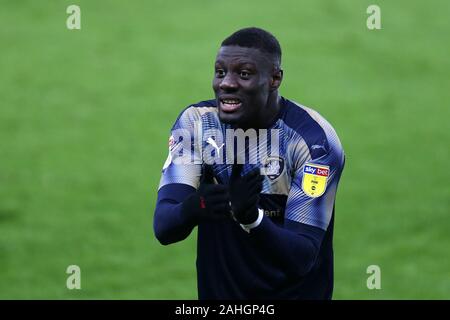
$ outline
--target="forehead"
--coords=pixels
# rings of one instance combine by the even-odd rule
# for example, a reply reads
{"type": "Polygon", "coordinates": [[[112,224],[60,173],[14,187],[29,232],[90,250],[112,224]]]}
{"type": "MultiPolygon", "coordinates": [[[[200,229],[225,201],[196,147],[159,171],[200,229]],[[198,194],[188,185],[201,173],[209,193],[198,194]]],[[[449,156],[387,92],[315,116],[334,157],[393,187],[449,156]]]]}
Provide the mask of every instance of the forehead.
{"type": "Polygon", "coordinates": [[[216,63],[235,64],[241,64],[248,63],[253,64],[257,67],[265,67],[270,66],[271,62],[267,54],[258,49],[254,48],[250,48],[237,46],[222,46],[219,50],[216,57],[216,63]]]}

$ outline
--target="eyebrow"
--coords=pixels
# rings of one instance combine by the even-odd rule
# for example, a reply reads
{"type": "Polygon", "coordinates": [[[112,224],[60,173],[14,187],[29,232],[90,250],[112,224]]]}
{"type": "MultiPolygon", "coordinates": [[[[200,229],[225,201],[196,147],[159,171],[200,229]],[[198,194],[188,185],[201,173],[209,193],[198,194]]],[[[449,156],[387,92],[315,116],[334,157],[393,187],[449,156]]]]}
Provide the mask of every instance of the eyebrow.
{"type": "MultiPolygon", "coordinates": [[[[255,68],[256,68],[256,64],[253,62],[247,61],[243,61],[241,62],[237,62],[237,66],[249,65],[255,68]]],[[[225,64],[223,60],[216,60],[215,63],[215,65],[220,64],[225,64]]]]}

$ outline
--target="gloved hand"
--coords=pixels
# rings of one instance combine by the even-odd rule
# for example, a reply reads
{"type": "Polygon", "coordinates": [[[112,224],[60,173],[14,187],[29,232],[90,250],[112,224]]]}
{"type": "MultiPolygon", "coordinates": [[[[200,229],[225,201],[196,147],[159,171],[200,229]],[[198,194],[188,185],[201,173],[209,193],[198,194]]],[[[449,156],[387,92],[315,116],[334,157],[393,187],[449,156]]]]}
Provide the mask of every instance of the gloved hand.
{"type": "Polygon", "coordinates": [[[230,216],[230,201],[227,186],[214,183],[214,174],[211,165],[204,165],[199,187],[196,192],[187,197],[182,204],[182,214],[186,216],[189,220],[194,222],[197,224],[203,220],[220,220],[230,216]]]}
{"type": "Polygon", "coordinates": [[[232,213],[235,219],[240,223],[245,225],[250,224],[256,221],[258,217],[258,211],[257,206],[259,199],[259,194],[262,189],[262,184],[264,177],[260,174],[260,170],[258,168],[251,171],[247,174],[241,177],[242,164],[235,164],[233,166],[228,187],[228,190],[230,197],[232,213]]]}

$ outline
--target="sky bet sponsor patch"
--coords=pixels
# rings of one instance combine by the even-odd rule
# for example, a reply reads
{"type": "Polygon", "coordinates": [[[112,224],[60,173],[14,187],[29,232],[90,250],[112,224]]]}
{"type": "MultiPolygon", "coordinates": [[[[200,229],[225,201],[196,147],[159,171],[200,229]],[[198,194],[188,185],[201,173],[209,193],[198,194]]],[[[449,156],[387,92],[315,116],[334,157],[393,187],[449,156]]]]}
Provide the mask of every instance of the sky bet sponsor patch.
{"type": "Polygon", "coordinates": [[[314,164],[310,163],[306,163],[303,170],[302,188],[306,195],[313,197],[319,197],[324,193],[326,189],[329,172],[330,171],[328,166],[314,164]]]}

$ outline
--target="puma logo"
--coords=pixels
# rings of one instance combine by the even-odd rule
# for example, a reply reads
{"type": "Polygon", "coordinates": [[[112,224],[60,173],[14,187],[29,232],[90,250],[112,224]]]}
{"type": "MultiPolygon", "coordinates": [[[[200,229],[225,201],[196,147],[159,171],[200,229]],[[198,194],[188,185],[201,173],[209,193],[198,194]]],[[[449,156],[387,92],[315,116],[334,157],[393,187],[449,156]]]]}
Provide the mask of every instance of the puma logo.
{"type": "Polygon", "coordinates": [[[216,149],[217,153],[217,156],[221,155],[220,154],[220,150],[224,145],[224,143],[219,147],[216,142],[215,140],[210,137],[209,137],[206,142],[216,149]]]}

